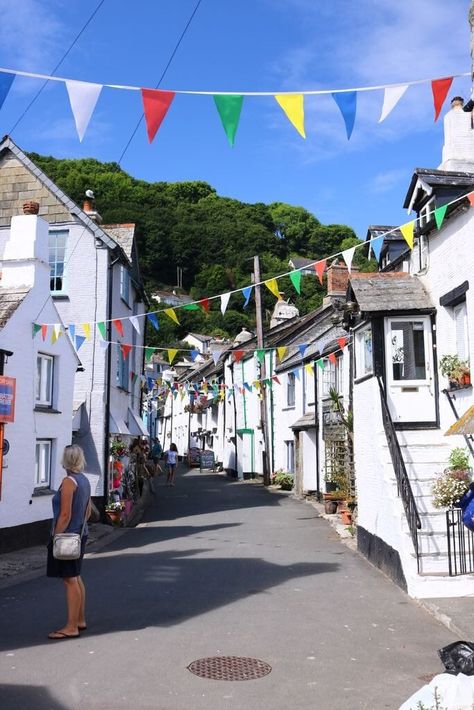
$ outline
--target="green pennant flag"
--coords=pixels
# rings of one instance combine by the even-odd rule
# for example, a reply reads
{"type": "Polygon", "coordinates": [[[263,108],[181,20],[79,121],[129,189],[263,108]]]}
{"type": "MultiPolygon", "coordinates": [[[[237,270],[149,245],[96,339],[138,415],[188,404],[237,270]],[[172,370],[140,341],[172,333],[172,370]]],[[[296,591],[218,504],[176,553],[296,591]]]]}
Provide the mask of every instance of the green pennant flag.
{"type": "Polygon", "coordinates": [[[259,362],[262,363],[265,357],[265,349],[257,349],[256,351],[256,355],[259,362]]]}
{"type": "Polygon", "coordinates": [[[434,211],[434,215],[436,223],[438,230],[440,229],[444,220],[448,205],[446,204],[435,209],[434,211]]]}
{"type": "Polygon", "coordinates": [[[273,385],[273,383],[271,379],[265,379],[264,382],[267,386],[272,387],[273,385]]]}
{"type": "Polygon", "coordinates": [[[155,351],[155,348],[150,347],[146,347],[145,350],[145,358],[146,362],[149,362],[151,358],[155,351]]]}
{"type": "Polygon", "coordinates": [[[321,359],[319,359],[316,363],[323,371],[325,368],[325,364],[323,360],[321,359]]]}
{"type": "Polygon", "coordinates": [[[135,384],[138,378],[138,374],[134,373],[133,376],[133,384],[135,384]]]}
{"type": "Polygon", "coordinates": [[[298,294],[301,294],[301,281],[302,275],[301,271],[297,270],[299,271],[292,271],[289,275],[293,285],[298,294]]]}
{"type": "Polygon", "coordinates": [[[214,95],[214,100],[230,145],[233,148],[236,133],[238,125],[244,97],[241,95],[214,95]]]}
{"type": "Polygon", "coordinates": [[[33,338],[35,337],[37,333],[41,330],[41,325],[36,323],[33,323],[33,327],[32,325],[33,330],[32,334],[33,338]]]}
{"type": "Polygon", "coordinates": [[[182,306],[182,310],[192,311],[196,311],[200,310],[199,304],[191,303],[189,304],[184,304],[186,305],[182,306]]]}
{"type": "Polygon", "coordinates": [[[106,339],[106,329],[105,322],[98,322],[97,325],[97,327],[101,335],[104,340],[106,339]]]}

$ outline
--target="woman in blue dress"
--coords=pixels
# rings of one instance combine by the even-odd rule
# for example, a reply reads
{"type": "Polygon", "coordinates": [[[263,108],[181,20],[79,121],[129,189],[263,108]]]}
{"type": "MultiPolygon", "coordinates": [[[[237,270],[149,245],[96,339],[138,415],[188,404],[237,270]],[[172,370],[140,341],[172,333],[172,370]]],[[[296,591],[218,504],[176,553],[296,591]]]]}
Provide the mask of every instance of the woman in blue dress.
{"type": "MultiPolygon", "coordinates": [[[[53,512],[53,519],[52,536],[57,533],[81,533],[84,521],[90,517],[91,507],[91,490],[89,481],[83,472],[85,461],[82,449],[76,445],[65,446],[61,464],[67,473],[52,500],[53,512]]],[[[88,532],[86,523],[83,533],[80,558],[76,560],[58,560],[53,556],[52,547],[52,537],[48,546],[47,576],[62,578],[65,587],[67,607],[67,620],[65,625],[58,630],[51,632],[47,637],[52,640],[63,640],[79,637],[80,631],[86,630],[85,607],[85,589],[81,574],[82,561],[86,545],[88,532]]]]}

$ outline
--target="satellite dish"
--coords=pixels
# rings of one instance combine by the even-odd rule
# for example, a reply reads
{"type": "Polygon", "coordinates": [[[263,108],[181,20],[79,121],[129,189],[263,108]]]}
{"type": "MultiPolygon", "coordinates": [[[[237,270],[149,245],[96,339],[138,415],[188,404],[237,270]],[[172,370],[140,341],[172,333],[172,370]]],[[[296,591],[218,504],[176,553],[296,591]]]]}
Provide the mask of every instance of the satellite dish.
{"type": "Polygon", "coordinates": [[[93,199],[94,199],[94,192],[91,190],[89,189],[85,191],[86,198],[87,197],[93,199]]]}

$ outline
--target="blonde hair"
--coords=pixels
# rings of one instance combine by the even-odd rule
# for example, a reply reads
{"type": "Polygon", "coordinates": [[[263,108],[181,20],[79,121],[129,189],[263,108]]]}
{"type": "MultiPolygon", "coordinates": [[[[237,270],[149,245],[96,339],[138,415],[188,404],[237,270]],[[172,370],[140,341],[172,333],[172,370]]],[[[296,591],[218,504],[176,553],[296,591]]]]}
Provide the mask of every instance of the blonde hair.
{"type": "Polygon", "coordinates": [[[86,463],[82,448],[74,444],[65,447],[62,458],[61,464],[64,469],[78,473],[83,471],[86,463]]]}

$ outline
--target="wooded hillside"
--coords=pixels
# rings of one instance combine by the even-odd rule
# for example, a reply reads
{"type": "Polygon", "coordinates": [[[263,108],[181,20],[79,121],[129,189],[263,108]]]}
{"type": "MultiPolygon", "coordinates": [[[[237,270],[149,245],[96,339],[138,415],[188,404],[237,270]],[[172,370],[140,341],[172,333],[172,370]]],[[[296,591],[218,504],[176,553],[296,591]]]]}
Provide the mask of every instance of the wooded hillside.
{"type": "MultiPolygon", "coordinates": [[[[115,163],[102,163],[94,159],[61,160],[32,153],[30,157],[50,178],[81,206],[86,189],[92,189],[96,197],[96,206],[105,223],[136,222],[141,269],[148,293],[176,285],[176,266],[183,268],[183,287],[197,299],[251,284],[252,257],[259,253],[263,279],[287,272],[290,255],[318,259],[359,243],[350,227],[343,225],[322,225],[313,214],[303,208],[283,203],[249,204],[218,195],[213,187],[202,181],[171,183],[161,182],[151,183],[131,177],[115,163]]],[[[243,325],[252,327],[254,323],[253,307],[242,310],[242,295],[232,296],[225,318],[221,315],[218,301],[208,316],[201,312],[179,313],[182,327],[178,328],[171,323],[163,323],[154,344],[173,344],[188,331],[234,336],[243,325]]],[[[302,281],[301,296],[297,295],[288,278],[278,282],[303,314],[320,305],[324,291],[315,277],[305,277],[302,281]]],[[[374,269],[358,249],[354,262],[366,270],[374,269]]],[[[264,305],[270,312],[275,300],[270,293],[264,293],[264,305]]]]}

